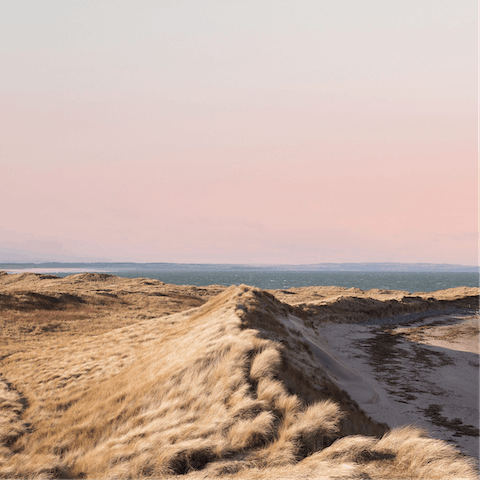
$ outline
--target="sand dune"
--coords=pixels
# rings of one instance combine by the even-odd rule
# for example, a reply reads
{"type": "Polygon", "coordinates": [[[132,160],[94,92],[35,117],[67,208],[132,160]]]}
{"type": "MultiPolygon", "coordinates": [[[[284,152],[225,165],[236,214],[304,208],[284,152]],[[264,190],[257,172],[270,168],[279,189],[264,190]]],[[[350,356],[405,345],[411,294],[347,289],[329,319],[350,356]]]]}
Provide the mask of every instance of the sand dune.
{"type": "Polygon", "coordinates": [[[320,326],[329,323],[455,307],[465,308],[478,306],[478,289],[453,289],[441,292],[411,294],[400,292],[313,287],[268,292],[252,287],[204,287],[176,286],[149,279],[125,279],[105,274],[82,274],[61,278],[36,274],[4,275],[0,275],[0,409],[0,478],[22,478],[302,478],[476,478],[476,462],[445,441],[429,438],[423,430],[409,426],[392,429],[358,406],[375,400],[376,392],[364,377],[330,351],[320,326]],[[351,388],[361,396],[354,400],[344,389],[351,388]]]}

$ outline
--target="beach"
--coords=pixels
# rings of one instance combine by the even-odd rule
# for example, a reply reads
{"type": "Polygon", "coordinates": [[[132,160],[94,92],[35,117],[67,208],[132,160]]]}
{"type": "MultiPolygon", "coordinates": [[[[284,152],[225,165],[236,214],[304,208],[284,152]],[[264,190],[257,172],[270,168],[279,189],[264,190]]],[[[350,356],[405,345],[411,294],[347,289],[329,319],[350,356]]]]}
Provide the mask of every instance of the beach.
{"type": "Polygon", "coordinates": [[[405,326],[348,324],[326,324],[319,329],[326,342],[324,348],[332,353],[344,367],[353,370],[372,387],[372,397],[366,397],[352,385],[339,378],[336,382],[347,390],[365,411],[378,421],[385,422],[391,427],[409,424],[415,424],[427,430],[430,435],[457,444],[465,453],[478,459],[479,451],[478,435],[479,377],[478,361],[479,345],[478,340],[479,316],[441,315],[428,317],[405,326]]]}

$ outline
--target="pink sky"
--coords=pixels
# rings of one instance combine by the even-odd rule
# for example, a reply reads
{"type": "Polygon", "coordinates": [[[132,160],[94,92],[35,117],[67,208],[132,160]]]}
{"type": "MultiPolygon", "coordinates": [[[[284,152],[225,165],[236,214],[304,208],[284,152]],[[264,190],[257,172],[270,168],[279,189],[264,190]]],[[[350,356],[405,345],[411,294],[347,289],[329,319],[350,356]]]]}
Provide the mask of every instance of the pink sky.
{"type": "Polygon", "coordinates": [[[0,19],[0,59],[4,73],[0,77],[0,262],[14,259],[139,261],[217,263],[423,262],[477,264],[478,229],[477,114],[477,4],[470,1],[331,1],[159,2],[29,1],[11,2],[0,19]]]}

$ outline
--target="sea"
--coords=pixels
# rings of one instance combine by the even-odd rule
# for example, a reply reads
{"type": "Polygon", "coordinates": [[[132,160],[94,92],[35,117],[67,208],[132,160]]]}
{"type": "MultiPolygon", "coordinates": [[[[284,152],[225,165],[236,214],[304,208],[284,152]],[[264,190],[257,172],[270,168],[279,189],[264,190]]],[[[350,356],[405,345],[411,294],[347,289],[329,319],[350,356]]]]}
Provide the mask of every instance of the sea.
{"type": "Polygon", "coordinates": [[[295,267],[275,266],[257,266],[225,264],[124,263],[48,263],[36,264],[2,263],[0,269],[10,274],[28,272],[55,275],[61,277],[86,272],[106,273],[128,278],[137,278],[141,277],[159,280],[169,284],[203,286],[216,284],[225,286],[246,284],[264,289],[287,289],[292,287],[323,286],[355,287],[364,290],[376,289],[399,290],[410,292],[428,292],[461,286],[472,287],[479,287],[479,272],[417,271],[332,271],[316,270],[312,267],[303,269],[295,267]]]}

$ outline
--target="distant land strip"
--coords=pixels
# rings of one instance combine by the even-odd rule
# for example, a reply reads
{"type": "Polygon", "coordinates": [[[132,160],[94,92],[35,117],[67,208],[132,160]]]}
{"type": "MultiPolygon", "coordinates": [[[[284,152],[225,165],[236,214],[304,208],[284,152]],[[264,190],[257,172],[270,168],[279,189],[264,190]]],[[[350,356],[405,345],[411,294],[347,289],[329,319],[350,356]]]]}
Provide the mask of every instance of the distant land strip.
{"type": "Polygon", "coordinates": [[[53,267],[74,268],[81,266],[92,268],[108,267],[149,268],[185,271],[190,270],[194,271],[201,270],[260,270],[264,269],[286,271],[314,271],[337,272],[456,272],[460,273],[471,272],[479,272],[479,265],[470,265],[427,263],[370,262],[358,263],[327,263],[305,264],[239,264],[217,263],[179,263],[157,262],[67,262],[21,262],[2,260],[0,256],[0,269],[17,268],[49,268],[53,267]]]}

